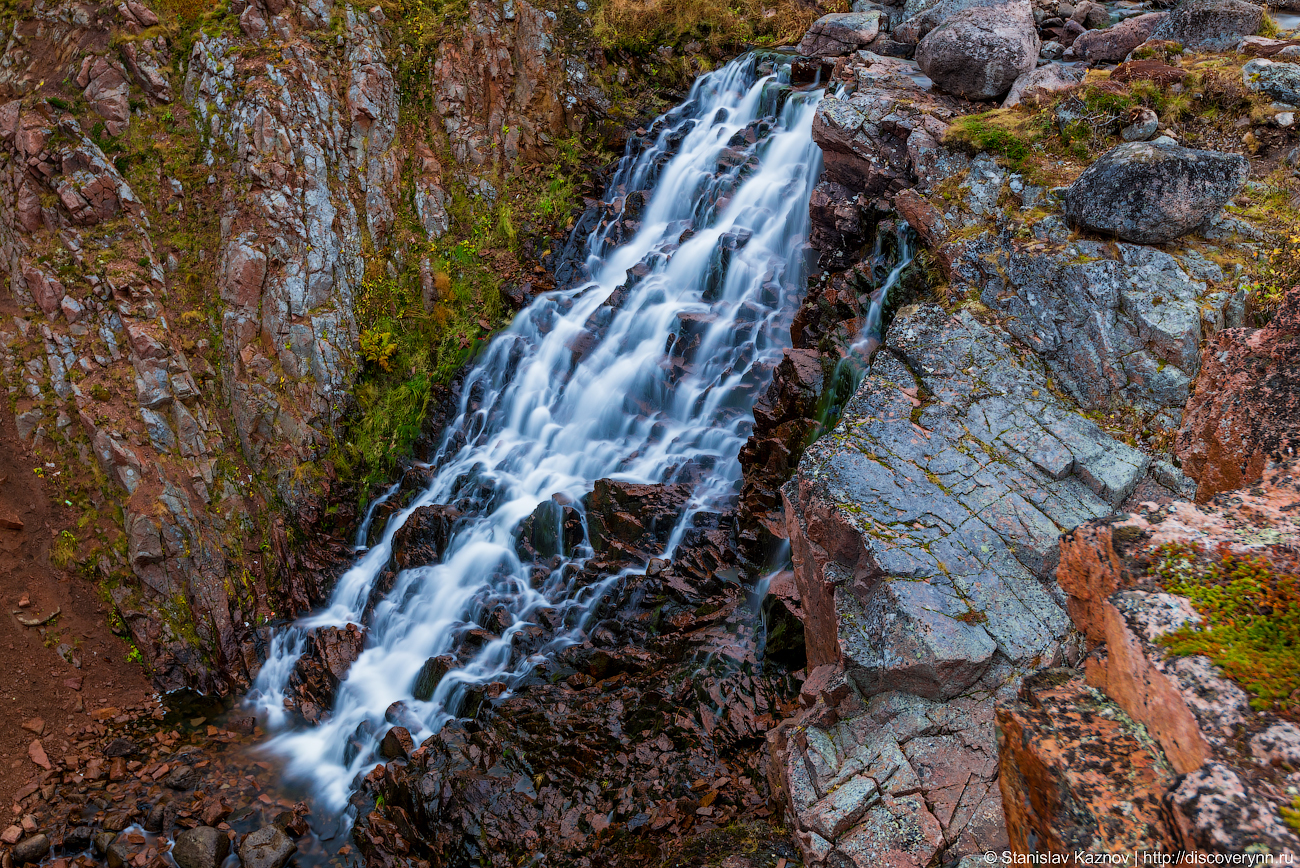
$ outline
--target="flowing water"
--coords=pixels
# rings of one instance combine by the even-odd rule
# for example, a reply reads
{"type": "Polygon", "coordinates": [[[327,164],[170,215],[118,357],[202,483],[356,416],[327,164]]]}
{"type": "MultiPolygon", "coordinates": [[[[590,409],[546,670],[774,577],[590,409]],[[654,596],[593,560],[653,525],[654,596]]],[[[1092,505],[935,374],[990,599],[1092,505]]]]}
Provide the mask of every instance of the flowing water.
{"type": "Polygon", "coordinates": [[[645,191],[633,231],[606,220],[587,239],[589,283],[540,296],[491,342],[465,381],[458,418],[448,427],[428,489],[390,518],[376,541],[339,580],[329,608],[278,632],[251,696],[276,732],[267,747],[283,757],[288,773],[310,785],[320,808],[342,810],[357,774],[372,763],[371,745],[358,750],[355,734],[382,730],[385,709],[402,699],[420,722],[415,740],[426,739],[454,715],[467,685],[496,681],[517,686],[547,653],[581,639],[586,616],[616,576],[595,587],[573,588],[567,562],[592,554],[580,544],[539,582],[515,552],[516,527],[543,502],[560,493],[576,504],[600,477],[645,483],[694,479],[692,501],[667,546],[670,551],[695,511],[715,506],[737,493],[740,476],[737,454],[751,431],[753,402],[772,363],[788,343],[789,322],[802,296],[810,194],[820,172],[820,152],[810,137],[818,89],[789,87],[789,69],[777,58],[749,55],[697,80],[687,100],[653,125],[649,146],[629,147],[606,196],[616,212],[645,191]],[[342,682],[329,718],[312,729],[295,725],[283,707],[288,680],[311,628],[361,622],[377,580],[391,560],[393,535],[415,509],[432,504],[451,504],[464,511],[440,563],[404,570],[366,618],[368,646],[342,682]],[[426,659],[451,652],[481,614],[504,605],[514,622],[444,678],[428,702],[414,699],[413,686],[426,659]],[[520,656],[510,638],[542,608],[564,609],[566,628],[535,656],[520,656]]]}

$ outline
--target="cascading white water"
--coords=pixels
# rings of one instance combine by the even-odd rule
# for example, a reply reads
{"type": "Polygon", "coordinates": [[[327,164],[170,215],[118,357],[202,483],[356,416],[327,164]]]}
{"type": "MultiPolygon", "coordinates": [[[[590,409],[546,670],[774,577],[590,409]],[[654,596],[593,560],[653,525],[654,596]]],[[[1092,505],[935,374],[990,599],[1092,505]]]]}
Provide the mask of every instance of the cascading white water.
{"type": "MultiPolygon", "coordinates": [[[[285,758],[288,774],[309,780],[321,808],[343,809],[356,775],[371,762],[370,750],[347,745],[359,728],[382,731],[385,708],[402,699],[419,722],[416,741],[429,737],[453,715],[466,683],[518,683],[538,662],[512,650],[512,636],[544,607],[563,609],[567,626],[540,655],[580,640],[585,617],[610,584],[573,588],[564,561],[537,587],[516,553],[514,534],[521,521],[557,492],[576,502],[602,477],[652,484],[674,477],[687,462],[706,469],[669,547],[675,545],[692,514],[736,493],[741,472],[736,458],[752,427],[752,402],[769,363],[787,346],[789,321],[803,291],[810,193],[820,173],[820,152],[810,137],[818,90],[789,88],[789,66],[751,54],[697,80],[687,101],[656,122],[657,141],[638,155],[630,146],[607,195],[622,208],[629,192],[643,189],[646,200],[635,235],[616,246],[609,235],[613,221],[593,230],[587,242],[590,283],[540,296],[492,341],[465,381],[459,417],[449,426],[429,489],[389,520],[379,540],[339,579],[329,608],[277,633],[251,696],[277,732],[268,747],[285,758]],[[415,509],[430,504],[455,504],[464,509],[441,563],[404,570],[369,616],[367,647],[339,687],[331,716],[315,728],[294,728],[282,706],[288,680],[310,628],[360,622],[377,578],[390,562],[393,535],[415,509]],[[508,608],[514,624],[441,680],[429,701],[413,699],[413,684],[427,658],[450,652],[478,614],[498,605],[508,608]],[[688,321],[695,341],[690,365],[671,360],[669,346],[685,336],[688,321]],[[605,304],[621,286],[618,305],[605,304]]],[[[581,545],[569,558],[591,556],[581,545]]]]}

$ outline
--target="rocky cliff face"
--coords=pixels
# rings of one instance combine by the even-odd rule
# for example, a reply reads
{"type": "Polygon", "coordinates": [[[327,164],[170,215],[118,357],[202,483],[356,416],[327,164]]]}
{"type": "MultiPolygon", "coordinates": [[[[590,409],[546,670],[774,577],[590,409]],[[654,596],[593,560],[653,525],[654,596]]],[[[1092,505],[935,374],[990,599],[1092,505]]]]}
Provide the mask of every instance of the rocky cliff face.
{"type": "Polygon", "coordinates": [[[329,553],[298,554],[285,528],[320,522],[332,480],[321,460],[353,411],[349,390],[359,366],[357,310],[367,273],[418,266],[434,280],[428,260],[412,265],[449,226],[447,183],[454,181],[491,196],[510,163],[538,155],[609,108],[580,57],[568,51],[555,16],[523,2],[469,4],[465,22],[447,30],[436,60],[416,73],[433,105],[404,114],[395,69],[406,51],[383,10],[273,2],[233,4],[226,16],[183,26],[141,5],[50,4],[14,24],[5,53],[0,139],[5,171],[0,200],[0,243],[12,293],[0,331],[4,374],[23,436],[64,470],[65,493],[85,509],[100,542],[80,541],[159,687],[225,692],[248,684],[257,667],[257,627],[271,617],[305,609],[321,599],[329,553]]]}

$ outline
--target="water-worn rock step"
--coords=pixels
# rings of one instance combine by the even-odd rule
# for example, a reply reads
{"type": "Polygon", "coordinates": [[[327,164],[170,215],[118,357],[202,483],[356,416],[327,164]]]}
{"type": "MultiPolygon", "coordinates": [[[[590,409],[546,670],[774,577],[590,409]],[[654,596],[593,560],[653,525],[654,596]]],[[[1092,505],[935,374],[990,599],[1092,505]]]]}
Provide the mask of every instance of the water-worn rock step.
{"type": "Polygon", "coordinates": [[[809,666],[832,670],[804,713],[771,738],[778,775],[810,865],[840,855],[859,864],[868,842],[903,866],[1000,849],[1005,845],[993,736],[993,708],[999,694],[1014,696],[1020,677],[1037,666],[1074,657],[1063,599],[1053,580],[1060,532],[1113,511],[1147,477],[1150,457],[1112,437],[1051,390],[1045,366],[1000,327],[964,309],[950,315],[935,304],[904,307],[891,325],[888,338],[833,431],[809,447],[783,493],[797,583],[804,612],[809,666]],[[854,824],[844,819],[855,811],[829,798],[857,774],[863,774],[885,795],[854,824]],[[907,846],[862,826],[912,827],[907,846]],[[915,780],[891,796],[887,781],[915,780]],[[961,726],[937,724],[956,714],[961,726]],[[887,736],[896,746],[888,751],[878,743],[887,736]],[[921,793],[914,805],[902,797],[921,793]]]}

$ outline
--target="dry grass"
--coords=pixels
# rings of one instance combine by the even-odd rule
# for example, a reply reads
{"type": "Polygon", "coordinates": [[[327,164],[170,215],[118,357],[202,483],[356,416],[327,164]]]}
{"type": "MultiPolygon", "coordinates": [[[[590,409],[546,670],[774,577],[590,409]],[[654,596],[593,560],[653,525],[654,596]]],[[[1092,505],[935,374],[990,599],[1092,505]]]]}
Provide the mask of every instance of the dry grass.
{"type": "Polygon", "coordinates": [[[694,40],[706,48],[727,51],[750,45],[769,47],[797,42],[812,22],[827,12],[848,10],[848,0],[836,0],[814,4],[792,0],[641,0],[605,0],[594,14],[594,33],[606,49],[645,54],[662,46],[679,47],[694,40]]]}

